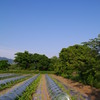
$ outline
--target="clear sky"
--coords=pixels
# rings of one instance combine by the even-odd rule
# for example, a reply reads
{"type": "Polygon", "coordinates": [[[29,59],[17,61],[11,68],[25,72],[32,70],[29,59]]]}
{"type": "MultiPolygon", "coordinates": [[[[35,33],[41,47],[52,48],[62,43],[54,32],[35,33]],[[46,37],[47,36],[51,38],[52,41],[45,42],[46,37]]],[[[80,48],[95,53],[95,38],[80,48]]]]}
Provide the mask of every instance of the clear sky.
{"type": "Polygon", "coordinates": [[[97,37],[97,36],[100,32],[100,0],[0,0],[0,56],[11,58],[14,58],[14,53],[19,52],[19,51],[23,52],[26,50],[32,53],[37,53],[44,54],[49,57],[56,56],[58,56],[62,48],[66,48],[69,46],[76,44],[80,44],[81,42],[88,41],[89,39],[97,37]]]}

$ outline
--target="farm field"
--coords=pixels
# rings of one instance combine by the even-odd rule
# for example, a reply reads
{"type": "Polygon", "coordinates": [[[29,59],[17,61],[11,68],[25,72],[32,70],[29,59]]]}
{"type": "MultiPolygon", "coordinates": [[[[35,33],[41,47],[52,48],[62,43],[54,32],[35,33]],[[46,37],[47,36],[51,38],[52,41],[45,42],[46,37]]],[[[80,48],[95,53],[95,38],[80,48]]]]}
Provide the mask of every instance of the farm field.
{"type": "MultiPolygon", "coordinates": [[[[80,97],[75,94],[82,95],[84,97],[88,98],[88,100],[100,100],[100,89],[97,89],[88,85],[84,85],[81,83],[73,81],[69,79],[64,78],[60,76],[54,75],[55,74],[51,75],[55,80],[56,78],[56,81],[63,85],[65,89],[69,89],[72,97],[76,95],[76,97],[80,97]]],[[[78,100],[80,99],[76,99],[74,100],[78,100]]],[[[85,98],[84,100],[86,100],[85,98]]]]}
{"type": "Polygon", "coordinates": [[[100,93],[99,89],[94,89],[89,86],[85,86],[77,82],[73,82],[70,80],[64,78],[60,76],[57,76],[53,74],[32,74],[16,75],[16,73],[14,77],[9,77],[8,78],[9,74],[5,80],[6,74],[2,74],[3,77],[3,75],[5,76],[4,79],[0,80],[0,100],[100,100],[97,98],[100,98],[99,94],[96,93],[100,93]],[[94,92],[93,94],[91,93],[94,92]]]}
{"type": "Polygon", "coordinates": [[[100,0],[52,0],[0,0],[0,100],[100,100],[100,0]]]}

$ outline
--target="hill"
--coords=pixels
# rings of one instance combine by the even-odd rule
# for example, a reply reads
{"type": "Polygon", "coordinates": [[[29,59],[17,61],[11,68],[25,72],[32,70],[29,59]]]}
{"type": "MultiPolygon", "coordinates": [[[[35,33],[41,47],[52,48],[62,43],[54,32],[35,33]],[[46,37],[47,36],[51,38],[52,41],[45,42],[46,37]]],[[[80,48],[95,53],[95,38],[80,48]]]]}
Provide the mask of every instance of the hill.
{"type": "Polygon", "coordinates": [[[8,60],[9,64],[13,64],[14,63],[13,59],[11,59],[4,57],[0,57],[0,60],[8,60]]]}

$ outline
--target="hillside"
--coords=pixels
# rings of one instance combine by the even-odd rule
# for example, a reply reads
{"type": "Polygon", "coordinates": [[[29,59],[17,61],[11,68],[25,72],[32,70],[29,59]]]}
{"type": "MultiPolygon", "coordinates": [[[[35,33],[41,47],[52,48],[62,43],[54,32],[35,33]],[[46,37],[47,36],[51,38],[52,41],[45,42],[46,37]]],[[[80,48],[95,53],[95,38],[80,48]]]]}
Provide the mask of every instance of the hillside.
{"type": "Polygon", "coordinates": [[[0,57],[0,60],[9,60],[7,61],[11,64],[14,63],[13,59],[11,59],[4,57],[0,57]]]}

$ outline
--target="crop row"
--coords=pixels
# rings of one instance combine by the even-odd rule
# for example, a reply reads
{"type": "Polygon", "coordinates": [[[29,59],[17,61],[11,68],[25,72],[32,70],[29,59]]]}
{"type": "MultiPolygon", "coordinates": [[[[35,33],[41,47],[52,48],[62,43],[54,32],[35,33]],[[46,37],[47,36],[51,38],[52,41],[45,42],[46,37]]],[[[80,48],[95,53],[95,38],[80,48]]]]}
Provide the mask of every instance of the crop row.
{"type": "Polygon", "coordinates": [[[78,91],[72,89],[72,88],[65,85],[63,83],[56,79],[52,77],[53,81],[66,93],[70,96],[71,100],[91,100],[90,97],[87,96],[78,92],[78,91]]]}
{"type": "Polygon", "coordinates": [[[12,77],[18,76],[18,74],[13,74],[7,73],[9,74],[0,74],[0,80],[3,79],[9,78],[12,77]]]}
{"type": "Polygon", "coordinates": [[[64,93],[60,87],[47,75],[46,76],[47,86],[50,98],[52,99],[50,100],[70,100],[69,96],[65,93],[64,93]]]}
{"type": "Polygon", "coordinates": [[[9,78],[4,80],[0,80],[0,87],[3,85],[5,85],[10,82],[14,82],[13,81],[21,79],[27,77],[25,76],[16,76],[18,77],[9,78]]]}
{"type": "MultiPolygon", "coordinates": [[[[1,96],[0,95],[0,100],[31,100],[33,99],[33,95],[35,92],[39,83],[41,76],[41,74],[39,77],[39,73],[38,75],[36,75],[30,78],[25,81],[20,85],[15,88],[12,89],[12,90],[1,96]]],[[[82,100],[90,100],[86,98],[85,99],[83,95],[81,95],[81,96],[77,94],[71,90],[70,91],[67,87],[67,91],[65,87],[65,86],[52,77],[47,75],[46,76],[46,84],[49,95],[51,100],[79,100],[77,99],[82,100]],[[77,95],[72,95],[73,93],[77,95]],[[78,99],[77,97],[78,95],[78,99]]]]}
{"type": "Polygon", "coordinates": [[[35,79],[33,83],[32,81],[32,85],[31,83],[26,89],[24,93],[23,91],[23,95],[17,98],[16,100],[34,100],[33,95],[35,93],[40,81],[41,77],[41,74],[36,80],[35,79]]]}
{"type": "Polygon", "coordinates": [[[26,76],[25,78],[21,78],[21,79],[9,82],[6,84],[2,84],[0,87],[0,91],[5,89],[8,88],[9,88],[18,83],[26,80],[31,77],[33,76],[26,76]]]}
{"type": "Polygon", "coordinates": [[[5,77],[17,75],[18,74],[13,74],[10,73],[6,74],[0,74],[0,78],[4,78],[5,77]]]}
{"type": "Polygon", "coordinates": [[[37,75],[27,80],[22,84],[19,86],[13,89],[7,93],[1,96],[0,95],[0,100],[14,100],[20,96],[22,95],[22,94],[31,83],[36,79],[38,79],[36,78],[40,75],[37,75]]]}

